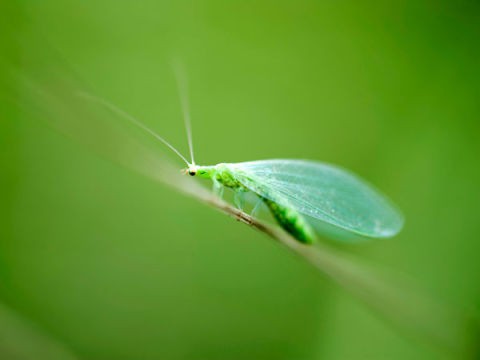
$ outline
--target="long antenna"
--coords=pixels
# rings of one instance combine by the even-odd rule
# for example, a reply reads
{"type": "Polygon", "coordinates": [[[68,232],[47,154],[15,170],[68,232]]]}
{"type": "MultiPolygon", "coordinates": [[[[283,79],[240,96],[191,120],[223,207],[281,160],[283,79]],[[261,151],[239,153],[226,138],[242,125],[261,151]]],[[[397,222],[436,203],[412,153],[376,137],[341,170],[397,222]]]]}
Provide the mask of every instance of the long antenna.
{"type": "Polygon", "coordinates": [[[104,99],[95,96],[85,92],[79,92],[78,95],[86,99],[97,103],[107,108],[118,115],[129,121],[138,127],[151,135],[158,140],[159,140],[174,152],[185,162],[188,167],[190,164],[186,158],[174,147],[167,141],[134,117],[123,110],[104,99]]]}
{"type": "Polygon", "coordinates": [[[180,100],[184,117],[184,122],[187,134],[188,142],[191,158],[192,164],[195,164],[193,146],[192,129],[191,125],[190,108],[188,98],[188,83],[186,74],[185,70],[177,60],[172,61],[172,65],[175,75],[177,83],[180,100]]]}

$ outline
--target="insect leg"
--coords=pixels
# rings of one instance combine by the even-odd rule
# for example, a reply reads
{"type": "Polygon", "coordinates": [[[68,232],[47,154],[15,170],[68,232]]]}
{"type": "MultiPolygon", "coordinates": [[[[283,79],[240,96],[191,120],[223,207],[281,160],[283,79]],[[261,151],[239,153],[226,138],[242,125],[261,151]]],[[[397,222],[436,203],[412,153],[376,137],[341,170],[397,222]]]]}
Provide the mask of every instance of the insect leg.
{"type": "Polygon", "coordinates": [[[234,202],[238,209],[242,211],[243,211],[245,200],[244,191],[242,190],[236,190],[234,194],[234,202]]]}
{"type": "Polygon", "coordinates": [[[222,199],[223,198],[224,188],[220,182],[214,178],[213,179],[213,190],[214,194],[218,196],[218,197],[222,199]]]}
{"type": "Polygon", "coordinates": [[[262,200],[260,199],[258,199],[250,214],[253,217],[255,217],[258,212],[260,207],[262,203],[262,200]]]}

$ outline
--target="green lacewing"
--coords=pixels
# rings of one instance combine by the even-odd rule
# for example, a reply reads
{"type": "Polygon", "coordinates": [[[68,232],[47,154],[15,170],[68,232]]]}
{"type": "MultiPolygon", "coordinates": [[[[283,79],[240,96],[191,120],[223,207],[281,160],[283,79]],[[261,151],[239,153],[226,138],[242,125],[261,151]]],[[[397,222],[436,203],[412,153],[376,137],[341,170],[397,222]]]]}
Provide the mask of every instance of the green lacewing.
{"type": "Polygon", "coordinates": [[[244,194],[251,192],[257,196],[258,201],[253,211],[254,214],[260,204],[265,204],[278,224],[300,242],[308,244],[314,243],[319,235],[346,242],[360,241],[375,238],[387,238],[396,235],[404,225],[403,216],[394,204],[377,189],[351,172],[334,165],[316,161],[287,159],[264,160],[238,163],[222,163],[210,166],[197,165],[194,156],[190,116],[186,93],[186,81],[180,72],[176,71],[191,159],[190,162],[173,146],[159,135],[132,116],[109,102],[87,94],[81,94],[85,97],[101,104],[123,117],[164,144],[180,157],[186,164],[185,174],[211,179],[215,193],[221,196],[225,187],[234,190],[235,204],[242,210],[244,194]]]}

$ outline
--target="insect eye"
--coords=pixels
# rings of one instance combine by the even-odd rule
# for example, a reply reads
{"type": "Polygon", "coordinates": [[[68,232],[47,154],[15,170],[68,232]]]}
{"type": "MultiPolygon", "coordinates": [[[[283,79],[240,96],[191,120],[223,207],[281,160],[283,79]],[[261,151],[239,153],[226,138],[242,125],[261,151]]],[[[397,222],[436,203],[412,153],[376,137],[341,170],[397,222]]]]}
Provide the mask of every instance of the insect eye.
{"type": "Polygon", "coordinates": [[[195,176],[196,174],[196,172],[194,171],[188,171],[188,174],[191,176],[195,176]]]}

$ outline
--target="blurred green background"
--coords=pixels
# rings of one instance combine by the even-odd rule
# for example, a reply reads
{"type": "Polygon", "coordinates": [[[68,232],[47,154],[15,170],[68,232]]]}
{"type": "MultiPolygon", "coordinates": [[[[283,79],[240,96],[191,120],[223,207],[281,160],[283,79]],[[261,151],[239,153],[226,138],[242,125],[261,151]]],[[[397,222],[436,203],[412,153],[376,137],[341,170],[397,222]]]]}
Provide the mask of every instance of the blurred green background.
{"type": "MultiPolygon", "coordinates": [[[[0,299],[0,359],[89,359],[94,360],[189,359],[449,359],[453,357],[406,335],[318,274],[310,266],[256,232],[207,207],[97,156],[46,126],[34,112],[22,112],[8,100],[22,98],[22,86],[11,79],[10,66],[28,72],[30,66],[48,76],[60,62],[99,95],[129,111],[188,153],[175,81],[169,63],[172,56],[181,59],[187,69],[197,162],[204,164],[284,157],[317,159],[350,168],[379,187],[395,201],[406,215],[406,225],[400,236],[344,249],[410,277],[440,300],[475,314],[480,310],[480,173],[479,166],[480,66],[480,7],[476,1],[405,1],[392,2],[320,1],[8,1],[1,3],[1,45],[0,174],[0,299]],[[53,50],[45,54],[39,37],[53,50]]],[[[158,157],[171,156],[160,147],[158,157]]]]}

